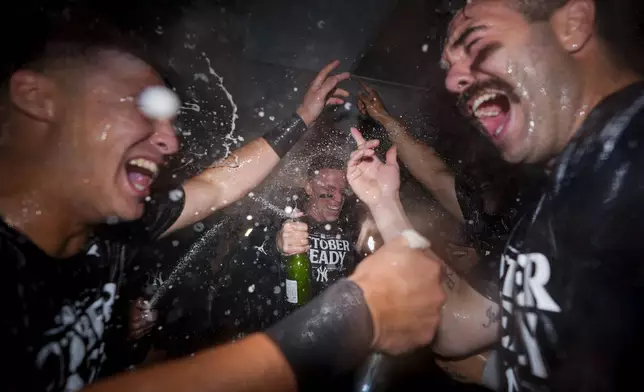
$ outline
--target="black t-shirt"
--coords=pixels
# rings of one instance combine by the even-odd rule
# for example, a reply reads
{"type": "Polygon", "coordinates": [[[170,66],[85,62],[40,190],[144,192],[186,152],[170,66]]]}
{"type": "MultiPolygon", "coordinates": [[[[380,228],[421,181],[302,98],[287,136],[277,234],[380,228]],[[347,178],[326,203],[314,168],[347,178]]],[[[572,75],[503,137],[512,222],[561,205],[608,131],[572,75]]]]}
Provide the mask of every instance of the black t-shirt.
{"type": "Polygon", "coordinates": [[[525,217],[514,230],[504,253],[500,270],[502,305],[501,373],[507,384],[507,390],[607,391],[618,390],[638,390],[642,385],[639,358],[644,350],[644,310],[644,124],[644,82],[630,86],[604,100],[592,111],[575,137],[556,161],[549,183],[533,213],[525,217]]]}
{"type": "Polygon", "coordinates": [[[70,258],[58,259],[50,257],[27,238],[0,219],[0,257],[2,261],[1,288],[4,304],[0,327],[3,355],[10,364],[1,367],[3,390],[77,390],[95,380],[106,358],[105,338],[115,329],[113,307],[124,279],[124,271],[137,250],[144,242],[157,238],[175,222],[183,208],[183,197],[176,201],[170,200],[168,192],[163,192],[148,204],[144,218],[136,222],[100,227],[86,245],[82,252],[70,258]]]}
{"type": "Polygon", "coordinates": [[[313,293],[314,297],[318,295],[335,282],[350,275],[353,271],[359,259],[358,253],[355,247],[356,235],[344,224],[344,220],[326,223],[319,223],[309,218],[302,220],[309,226],[309,239],[310,249],[308,254],[311,265],[313,293]]]}

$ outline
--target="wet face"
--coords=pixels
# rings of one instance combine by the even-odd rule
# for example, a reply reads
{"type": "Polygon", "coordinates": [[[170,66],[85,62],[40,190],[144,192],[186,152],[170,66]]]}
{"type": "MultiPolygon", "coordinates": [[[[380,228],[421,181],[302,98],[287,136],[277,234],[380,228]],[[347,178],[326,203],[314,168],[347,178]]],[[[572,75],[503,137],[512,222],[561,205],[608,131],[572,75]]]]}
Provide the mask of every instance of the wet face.
{"type": "Polygon", "coordinates": [[[101,61],[80,68],[72,78],[70,83],[55,100],[55,125],[56,143],[51,146],[52,163],[52,177],[57,178],[79,211],[100,219],[115,217],[125,220],[138,219],[142,214],[145,200],[166,156],[177,152],[179,144],[170,120],[153,120],[142,114],[137,103],[137,97],[146,87],[164,85],[158,75],[147,65],[134,57],[114,52],[103,52],[101,61]]]}
{"type": "Polygon", "coordinates": [[[338,219],[344,203],[345,193],[347,183],[344,171],[335,169],[321,169],[315,176],[315,177],[307,182],[306,189],[310,201],[308,214],[324,222],[332,222],[338,219]]]}
{"type": "Polygon", "coordinates": [[[525,17],[502,0],[474,0],[456,15],[450,25],[443,55],[443,67],[447,70],[446,83],[448,90],[457,96],[459,108],[474,124],[486,136],[499,148],[506,161],[513,162],[542,162],[560,152],[564,130],[572,127],[580,94],[580,83],[575,73],[575,64],[568,51],[562,46],[549,21],[539,22],[528,22],[525,17]]]}

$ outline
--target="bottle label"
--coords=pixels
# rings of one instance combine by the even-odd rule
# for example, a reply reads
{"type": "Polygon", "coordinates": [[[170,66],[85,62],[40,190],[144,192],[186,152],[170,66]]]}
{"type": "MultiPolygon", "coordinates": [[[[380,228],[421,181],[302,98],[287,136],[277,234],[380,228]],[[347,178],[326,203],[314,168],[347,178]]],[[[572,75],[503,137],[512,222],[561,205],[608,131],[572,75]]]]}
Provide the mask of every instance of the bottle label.
{"type": "Polygon", "coordinates": [[[286,293],[287,301],[290,303],[297,304],[298,302],[298,298],[297,281],[293,280],[286,279],[286,293]]]}

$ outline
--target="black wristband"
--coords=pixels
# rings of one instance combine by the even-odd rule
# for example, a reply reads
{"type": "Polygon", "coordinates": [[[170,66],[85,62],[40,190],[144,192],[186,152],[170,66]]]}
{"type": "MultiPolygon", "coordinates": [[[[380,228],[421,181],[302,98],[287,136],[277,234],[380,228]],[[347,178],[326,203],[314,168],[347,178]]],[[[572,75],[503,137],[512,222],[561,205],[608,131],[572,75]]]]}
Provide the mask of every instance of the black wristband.
{"type": "Polygon", "coordinates": [[[272,130],[265,134],[263,137],[281,159],[295,145],[308,129],[303,119],[295,112],[292,117],[282,122],[272,130]]]}
{"type": "Polygon", "coordinates": [[[290,365],[296,377],[300,390],[307,390],[323,379],[340,375],[356,366],[370,354],[373,337],[373,320],[361,288],[349,279],[341,279],[308,304],[270,328],[266,333],[277,344],[290,365]]]}

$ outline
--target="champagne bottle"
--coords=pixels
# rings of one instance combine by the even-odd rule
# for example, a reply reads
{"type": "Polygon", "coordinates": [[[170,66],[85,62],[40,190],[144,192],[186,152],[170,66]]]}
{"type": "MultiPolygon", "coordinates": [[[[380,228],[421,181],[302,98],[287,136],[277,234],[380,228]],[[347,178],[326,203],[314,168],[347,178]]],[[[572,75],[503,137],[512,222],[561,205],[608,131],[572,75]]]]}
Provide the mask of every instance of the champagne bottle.
{"type": "Polygon", "coordinates": [[[312,275],[311,270],[311,265],[307,252],[298,254],[287,257],[285,268],[286,278],[286,298],[288,303],[296,307],[299,307],[305,304],[311,299],[312,293],[312,288],[311,279],[312,275]]]}

